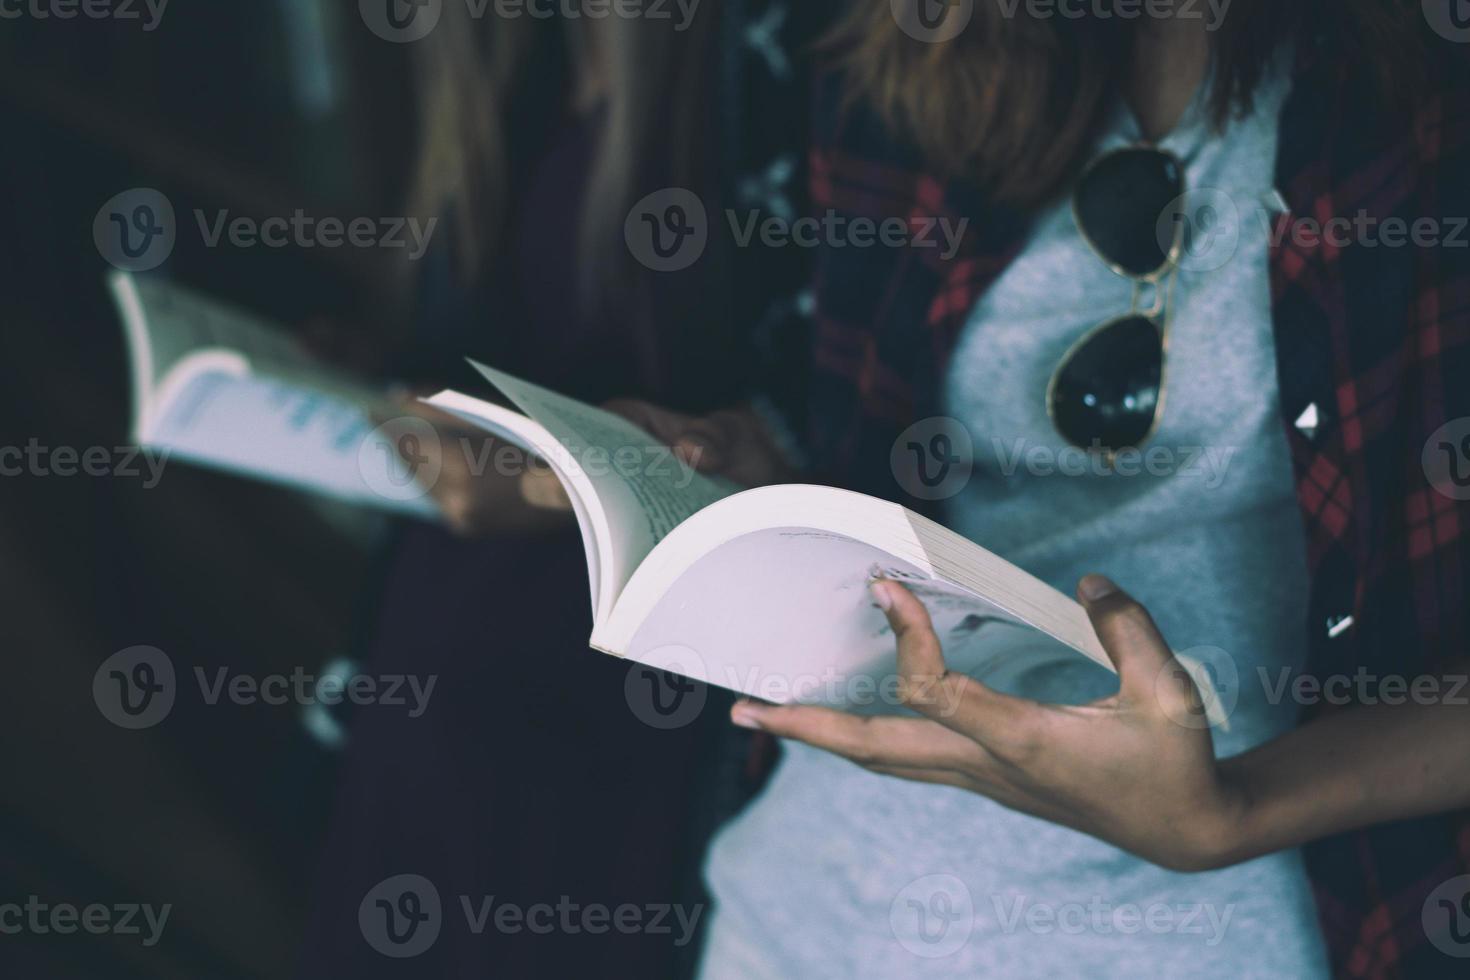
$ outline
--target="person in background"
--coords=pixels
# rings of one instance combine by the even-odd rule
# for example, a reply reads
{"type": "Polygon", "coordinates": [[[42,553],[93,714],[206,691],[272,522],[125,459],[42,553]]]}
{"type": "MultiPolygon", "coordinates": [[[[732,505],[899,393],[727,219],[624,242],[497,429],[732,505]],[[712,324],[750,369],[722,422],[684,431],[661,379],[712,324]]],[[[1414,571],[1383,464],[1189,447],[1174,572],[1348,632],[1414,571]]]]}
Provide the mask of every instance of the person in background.
{"type": "MultiPolygon", "coordinates": [[[[821,249],[807,447],[814,476],[918,507],[1081,600],[1120,676],[1083,664],[1046,663],[1003,682],[949,673],[923,604],[897,582],[875,581],[872,598],[893,626],[909,713],[872,720],[818,707],[737,703],[733,722],[784,739],[782,760],[760,797],[719,833],[705,870],[716,904],[703,978],[1041,976],[1446,976],[1465,946],[1470,856],[1470,714],[1460,697],[1470,636],[1470,515],[1464,503],[1464,428],[1470,418],[1470,257],[1450,241],[1409,241],[1406,230],[1470,213],[1470,81],[1465,52],[1414,3],[1238,1],[1217,21],[1188,4],[1155,5],[1130,18],[1106,5],[1074,17],[1006,16],[992,3],[950,5],[938,19],[906,19],[872,0],[839,32],[815,125],[813,200],[843,217],[969,219],[963,246],[952,259],[916,249],[821,249]],[[926,508],[890,461],[897,437],[919,422],[972,435],[974,475],[926,508]],[[1229,730],[1205,722],[1203,697],[1170,649],[1206,651],[1234,701],[1229,730]],[[1233,461],[1208,487],[1184,466],[1123,469],[1127,453],[1229,448],[1233,461]],[[1298,725],[1296,696],[1271,694],[1278,677],[1322,684],[1364,675],[1383,688],[1335,684],[1298,725]],[[1017,451],[1090,459],[1080,470],[1007,464],[1017,451]],[[1169,921],[1115,918],[1125,910],[1164,910],[1169,921]],[[1440,696],[1403,697],[1410,681],[1440,696]]],[[[754,473],[772,463],[756,418],[704,457],[709,471],[754,473]]],[[[648,424],[668,442],[708,441],[710,423],[643,405],[648,424]]],[[[739,601],[759,614],[759,581],[739,601]]]]}
{"type": "MultiPolygon", "coordinates": [[[[388,559],[365,659],[372,672],[438,676],[434,699],[421,719],[365,707],[354,719],[302,975],[481,977],[674,976],[691,969],[697,936],[669,931],[485,929],[478,935],[464,923],[458,895],[519,906],[636,907],[681,903],[693,929],[703,911],[696,872],[710,800],[696,789],[701,774],[724,770],[704,757],[716,710],[689,724],[662,731],[624,665],[591,651],[583,541],[566,516],[538,505],[536,486],[515,461],[476,473],[473,460],[506,460],[498,449],[405,398],[401,411],[439,426],[434,494],[448,527],[404,526],[388,559]],[[431,949],[402,964],[364,943],[358,905],[379,882],[407,872],[429,881],[442,899],[446,924],[431,949]]],[[[697,193],[714,223],[726,207],[765,213],[792,208],[802,192],[802,49],[821,4],[705,3],[683,15],[660,3],[641,16],[471,17],[465,4],[446,4],[438,27],[414,48],[421,140],[411,213],[444,214],[444,228],[418,280],[414,345],[394,367],[430,386],[484,387],[462,360],[467,355],[591,403],[631,395],[702,412],[741,399],[755,363],[801,327],[795,297],[807,280],[798,253],[735,249],[712,229],[708,250],[686,270],[662,274],[638,264],[623,231],[635,201],[672,186],[697,193]]],[[[733,806],[738,787],[725,780],[718,806],[733,806]]]]}

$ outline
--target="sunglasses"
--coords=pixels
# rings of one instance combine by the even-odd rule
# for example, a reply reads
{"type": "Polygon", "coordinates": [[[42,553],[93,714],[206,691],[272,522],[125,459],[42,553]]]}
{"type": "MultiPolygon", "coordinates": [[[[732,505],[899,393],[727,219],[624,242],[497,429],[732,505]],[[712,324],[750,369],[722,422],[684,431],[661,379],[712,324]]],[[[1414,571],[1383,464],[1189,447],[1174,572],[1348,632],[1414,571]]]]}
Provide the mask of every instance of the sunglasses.
{"type": "Polygon", "coordinates": [[[1130,312],[1106,321],[1091,329],[1066,352],[1051,378],[1047,393],[1048,412],[1056,429],[1070,444],[1111,457],[1122,449],[1139,447],[1152,436],[1163,413],[1164,371],[1170,303],[1184,237],[1183,168],[1177,156],[1156,147],[1141,145],[1111,151],[1091,163],[1080,178],[1073,199],[1074,219],[1086,243],[1111,270],[1135,284],[1130,312]],[[1147,292],[1154,294],[1149,309],[1139,308],[1147,292]]]}

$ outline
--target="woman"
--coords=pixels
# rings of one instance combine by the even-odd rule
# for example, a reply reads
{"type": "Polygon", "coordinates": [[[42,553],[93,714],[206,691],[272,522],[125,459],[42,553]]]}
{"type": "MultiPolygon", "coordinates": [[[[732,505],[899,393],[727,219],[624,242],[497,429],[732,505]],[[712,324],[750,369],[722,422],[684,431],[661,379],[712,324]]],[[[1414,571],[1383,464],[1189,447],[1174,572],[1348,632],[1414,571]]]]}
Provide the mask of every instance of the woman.
{"type": "MultiPolygon", "coordinates": [[[[437,940],[407,965],[414,976],[671,975],[693,949],[687,936],[603,928],[557,930],[469,928],[459,897],[478,909],[487,895],[502,905],[618,909],[698,900],[681,875],[694,858],[693,793],[701,726],[662,732],[649,725],[624,693],[627,670],[590,652],[585,563],[579,534],[524,494],[517,463],[430,415],[440,428],[437,496],[450,529],[418,525],[402,529],[390,559],[367,656],[373,672],[436,677],[435,693],[422,718],[368,708],[355,717],[308,948],[307,975],[373,976],[400,966],[365,942],[358,905],[383,880],[408,872],[433,883],[446,916],[437,940]],[[498,464],[476,474],[477,459],[498,464]]],[[[769,20],[767,4],[740,5],[739,17],[707,2],[684,21],[671,5],[649,4],[646,17],[574,14],[472,17],[473,4],[448,3],[434,32],[411,48],[419,84],[420,152],[413,214],[443,213],[450,228],[420,274],[413,349],[394,364],[430,384],[476,387],[466,354],[590,401],[631,394],[707,410],[738,394],[748,339],[738,333],[805,277],[772,265],[770,253],[709,254],[684,273],[657,274],[636,264],[624,243],[624,222],[635,201],[671,184],[696,190],[713,211],[739,179],[800,148],[798,115],[781,93],[797,79],[794,57],[771,69],[771,57],[809,28],[795,17],[758,47],[744,44],[745,18],[769,20]],[[735,267],[769,287],[733,289],[735,267]],[[721,118],[704,111],[713,101],[729,108],[721,118]]]]}
{"type": "MultiPolygon", "coordinates": [[[[1203,5],[1152,6],[1153,18],[1001,11],[1002,4],[947,5],[944,21],[906,23],[878,1],[863,4],[839,39],[840,64],[819,116],[813,179],[815,201],[844,217],[970,219],[963,250],[950,260],[929,249],[821,251],[808,446],[817,472],[841,484],[918,505],[890,450],[906,426],[939,423],[972,436],[974,478],[950,490],[939,515],[956,529],[1081,599],[1121,676],[1053,663],[1001,682],[944,673],[944,649],[919,601],[895,582],[875,582],[874,599],[894,625],[902,677],[943,676],[947,691],[911,699],[909,716],[868,720],[820,708],[737,703],[734,723],[785,738],[785,754],[765,793],[718,836],[706,868],[716,905],[702,976],[1437,976],[1466,951],[1464,875],[1470,868],[1470,711],[1451,698],[1470,635],[1464,592],[1470,561],[1464,503],[1424,460],[1470,412],[1466,252],[1311,234],[1311,222],[1366,214],[1368,228],[1470,213],[1465,51],[1427,30],[1418,4],[1236,2],[1219,24],[1189,16],[1203,5]],[[1354,691],[1352,708],[1293,716],[1312,688],[1276,684],[1303,672],[1315,683],[1357,676],[1426,681],[1443,696],[1397,705],[1384,690],[1354,691]],[[1227,729],[1200,723],[1201,700],[1170,649],[1199,651],[1235,704],[1227,729]],[[1190,446],[1217,451],[1218,481],[1178,464],[1139,469],[1137,457],[1154,447],[1177,461],[1190,446]],[[1069,472],[1035,463],[1081,452],[1089,462],[1069,472]]],[[[760,468],[758,417],[721,429],[645,408],[650,426],[673,443],[692,427],[710,467],[760,468]]]]}

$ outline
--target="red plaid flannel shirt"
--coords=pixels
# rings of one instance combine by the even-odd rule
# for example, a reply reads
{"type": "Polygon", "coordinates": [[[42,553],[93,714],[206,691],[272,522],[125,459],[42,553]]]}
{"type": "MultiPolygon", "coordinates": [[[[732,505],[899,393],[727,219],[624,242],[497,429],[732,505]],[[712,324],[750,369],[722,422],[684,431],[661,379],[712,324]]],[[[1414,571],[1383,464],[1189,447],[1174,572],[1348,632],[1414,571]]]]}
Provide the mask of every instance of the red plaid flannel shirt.
{"type": "MultiPolygon", "coordinates": [[[[1470,507],[1432,489],[1420,460],[1427,440],[1445,421],[1470,416],[1470,251],[1462,225],[1458,245],[1429,248],[1298,243],[1287,234],[1270,259],[1281,404],[1305,526],[1312,584],[1304,625],[1310,646],[1308,673],[1325,677],[1359,670],[1410,676],[1466,655],[1470,626],[1470,507]],[[1315,432],[1294,424],[1310,405],[1317,408],[1315,432]]],[[[840,111],[840,79],[828,78],[818,99],[811,179],[816,210],[879,220],[898,215],[914,223],[938,217],[971,219],[963,249],[947,261],[939,249],[827,248],[819,254],[809,429],[814,461],[832,482],[902,501],[888,463],[892,440],[908,423],[941,412],[937,397],[945,359],[977,300],[1010,262],[1027,236],[1027,215],[989,204],[976,187],[927,175],[921,157],[893,140],[864,110],[840,111]]],[[[1460,81],[1445,85],[1408,120],[1375,105],[1358,67],[1318,45],[1304,44],[1282,126],[1277,185],[1293,217],[1447,218],[1470,217],[1470,73],[1457,53],[1460,81]]],[[[1306,850],[1335,974],[1365,979],[1439,975],[1455,964],[1426,940],[1420,908],[1435,885],[1470,870],[1470,817],[1462,813],[1390,824],[1321,841],[1306,850]]]]}

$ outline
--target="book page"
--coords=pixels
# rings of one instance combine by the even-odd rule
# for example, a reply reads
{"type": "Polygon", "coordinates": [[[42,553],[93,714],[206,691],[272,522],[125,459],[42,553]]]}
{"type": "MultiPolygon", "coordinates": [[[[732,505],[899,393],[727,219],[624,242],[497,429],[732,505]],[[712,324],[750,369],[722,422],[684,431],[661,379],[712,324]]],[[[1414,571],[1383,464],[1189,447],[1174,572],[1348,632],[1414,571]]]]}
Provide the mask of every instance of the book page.
{"type": "Polygon", "coordinates": [[[311,364],[313,360],[284,330],[234,307],[159,278],[116,272],[110,278],[110,286],[128,331],[130,346],[137,347],[145,339],[149,361],[148,382],[158,386],[169,371],[193,352],[210,349],[224,349],[239,355],[257,369],[265,365],[299,371],[311,364]]]}
{"type": "Polygon", "coordinates": [[[683,572],[642,622],[626,654],[631,659],[772,702],[818,703],[864,713],[893,713],[903,710],[898,696],[896,646],[891,627],[867,590],[875,576],[901,581],[923,600],[944,646],[946,665],[953,671],[984,677],[1001,665],[991,662],[1024,643],[1028,652],[1022,667],[1058,661],[1096,672],[1104,686],[1111,675],[1059,641],[1038,632],[1001,607],[933,576],[915,563],[853,538],[797,526],[746,534],[719,546],[683,572]]]}
{"type": "Polygon", "coordinates": [[[303,489],[343,501],[425,518],[437,516],[438,508],[418,479],[418,475],[358,403],[274,378],[211,372],[192,377],[167,399],[156,420],[147,445],[168,451],[171,459],[181,459],[233,473],[303,489]]]}
{"type": "Polygon", "coordinates": [[[649,434],[619,416],[585,404],[472,361],[470,363],[527,416],[542,426],[562,447],[548,460],[559,470],[584,473],[608,520],[611,536],[609,553],[603,556],[603,571],[614,594],[620,591],[644,557],[677,526],[701,509],[737,491],[735,486],[699,475],[649,434]]]}

